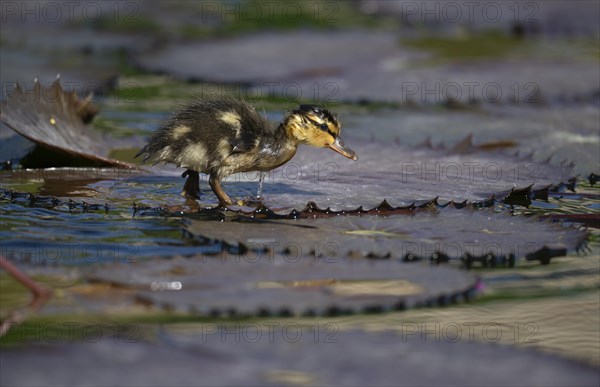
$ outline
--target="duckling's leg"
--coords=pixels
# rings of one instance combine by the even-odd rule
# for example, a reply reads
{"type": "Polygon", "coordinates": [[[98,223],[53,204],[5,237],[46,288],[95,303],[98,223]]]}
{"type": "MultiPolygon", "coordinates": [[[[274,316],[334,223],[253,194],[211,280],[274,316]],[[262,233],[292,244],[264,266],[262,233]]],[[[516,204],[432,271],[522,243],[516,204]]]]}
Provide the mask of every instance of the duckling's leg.
{"type": "Polygon", "coordinates": [[[199,173],[196,171],[188,169],[180,176],[184,177],[188,177],[184,185],[183,192],[182,190],[181,195],[187,198],[194,199],[200,199],[200,184],[199,173]]]}
{"type": "Polygon", "coordinates": [[[222,190],[221,186],[221,182],[219,178],[215,175],[211,174],[209,178],[209,184],[213,191],[219,199],[220,203],[225,206],[233,204],[231,200],[226,193],[222,190]]]}

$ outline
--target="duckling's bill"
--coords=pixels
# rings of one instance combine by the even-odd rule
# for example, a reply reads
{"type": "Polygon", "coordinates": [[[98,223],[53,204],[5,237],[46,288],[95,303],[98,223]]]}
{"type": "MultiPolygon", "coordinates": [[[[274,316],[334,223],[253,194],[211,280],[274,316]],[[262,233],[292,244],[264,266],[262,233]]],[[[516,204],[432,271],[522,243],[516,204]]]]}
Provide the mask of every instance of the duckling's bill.
{"type": "Polygon", "coordinates": [[[346,157],[355,161],[359,159],[355,152],[348,147],[343,141],[340,137],[337,137],[334,142],[334,143],[328,145],[329,148],[337,152],[346,157]]]}

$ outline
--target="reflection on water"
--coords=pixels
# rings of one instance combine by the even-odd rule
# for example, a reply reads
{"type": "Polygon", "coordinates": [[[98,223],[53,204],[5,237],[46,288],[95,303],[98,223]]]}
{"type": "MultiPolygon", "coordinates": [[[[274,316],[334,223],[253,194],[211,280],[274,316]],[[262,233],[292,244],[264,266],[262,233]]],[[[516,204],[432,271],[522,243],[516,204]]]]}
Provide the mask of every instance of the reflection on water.
{"type": "Polygon", "coordinates": [[[12,204],[6,197],[0,206],[2,246],[2,254],[18,261],[39,264],[75,265],[114,262],[133,262],[148,256],[170,256],[174,254],[188,255],[196,253],[197,249],[181,238],[180,219],[159,217],[140,219],[132,217],[132,202],[148,199],[153,201],[178,199],[174,192],[175,184],[168,178],[156,179],[151,177],[137,176],[130,177],[133,172],[110,170],[74,171],[54,170],[3,176],[3,188],[43,195],[73,198],[79,206],[71,208],[67,205],[50,208],[28,208],[26,199],[12,204]],[[89,204],[90,210],[83,212],[79,204],[83,201],[89,204]],[[97,175],[92,179],[82,179],[84,173],[97,175]],[[149,193],[148,180],[153,188],[149,193]]]}

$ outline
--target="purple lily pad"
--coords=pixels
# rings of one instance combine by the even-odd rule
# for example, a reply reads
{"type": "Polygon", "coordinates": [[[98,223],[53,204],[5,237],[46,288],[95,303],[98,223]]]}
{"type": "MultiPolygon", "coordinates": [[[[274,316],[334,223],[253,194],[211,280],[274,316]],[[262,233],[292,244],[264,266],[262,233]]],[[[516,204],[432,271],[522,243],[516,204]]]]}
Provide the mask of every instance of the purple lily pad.
{"type": "Polygon", "coordinates": [[[133,265],[117,265],[95,270],[87,276],[90,281],[111,284],[135,290],[135,297],[139,302],[159,308],[209,316],[232,315],[250,316],[257,315],[330,315],[401,309],[422,305],[447,304],[472,297],[478,280],[466,272],[447,267],[434,268],[388,261],[349,260],[336,257],[307,257],[299,255],[283,255],[267,253],[252,253],[244,255],[198,256],[194,259],[184,259],[153,261],[133,265]]]}
{"type": "Polygon", "coordinates": [[[22,136],[34,143],[53,152],[71,157],[77,160],[84,160],[94,166],[134,169],[139,167],[135,165],[106,157],[109,147],[100,134],[96,132],[87,125],[98,111],[89,99],[81,99],[73,92],[69,93],[63,90],[58,78],[54,83],[47,87],[43,87],[36,79],[33,92],[24,92],[18,84],[8,99],[2,102],[2,108],[0,112],[0,119],[9,127],[22,136]]]}
{"type": "Polygon", "coordinates": [[[399,43],[400,35],[394,32],[352,31],[298,31],[283,33],[261,33],[222,40],[174,44],[140,55],[137,59],[139,66],[149,71],[172,74],[181,78],[247,86],[246,94],[266,96],[274,94],[290,98],[302,98],[329,101],[393,101],[399,103],[439,103],[453,100],[461,103],[473,100],[488,102],[541,102],[542,98],[556,100],[563,96],[593,95],[600,81],[595,59],[582,60],[584,50],[574,59],[575,55],[559,60],[544,62],[528,52],[515,61],[511,58],[494,58],[490,60],[457,61],[450,64],[432,60],[430,52],[414,50],[399,43]],[[331,55],[331,47],[335,47],[335,55],[331,55]]]}
{"type": "Polygon", "coordinates": [[[464,258],[468,256],[513,257],[518,260],[529,256],[550,246],[555,250],[560,246],[563,255],[580,247],[587,237],[587,232],[538,220],[534,218],[516,217],[506,213],[495,213],[492,209],[479,211],[449,208],[438,210],[432,208],[407,214],[387,217],[375,216],[339,216],[315,219],[225,222],[213,222],[197,220],[188,220],[185,229],[201,243],[212,245],[219,242],[223,248],[234,248],[241,251],[266,249],[281,253],[288,251],[319,256],[391,258],[402,259],[437,257],[448,259],[464,258]]]}
{"type": "MultiPolygon", "coordinates": [[[[340,331],[335,322],[307,325],[284,322],[256,321],[229,325],[207,323],[187,324],[186,328],[166,327],[150,341],[125,335],[109,337],[111,332],[102,331],[97,324],[89,324],[89,342],[42,344],[33,344],[24,348],[5,349],[0,354],[2,385],[21,386],[38,386],[55,385],[88,386],[91,380],[98,385],[140,386],[193,385],[240,386],[298,384],[315,384],[347,386],[381,385],[400,386],[428,385],[495,386],[589,386],[598,384],[597,369],[551,355],[507,346],[468,342],[466,328],[457,342],[454,336],[438,340],[432,335],[384,332],[340,331]]],[[[141,328],[136,324],[114,325],[112,331],[127,327],[141,328]]],[[[455,329],[454,323],[448,334],[453,336],[455,329]]]]}
{"type": "MultiPolygon", "coordinates": [[[[327,150],[302,147],[291,161],[279,168],[269,172],[265,177],[264,192],[265,205],[272,208],[302,209],[307,202],[314,202],[321,208],[329,207],[333,210],[350,210],[358,207],[371,208],[377,206],[385,199],[393,206],[405,206],[418,202],[429,201],[437,197],[440,201],[471,202],[486,200],[495,193],[501,199],[512,189],[530,187],[535,190],[567,182],[572,178],[569,166],[555,165],[509,154],[505,151],[487,150],[460,144],[454,149],[431,149],[424,147],[411,147],[387,143],[347,140],[360,157],[356,162],[344,159],[327,150]]],[[[250,196],[256,192],[258,173],[252,172],[230,176],[222,186],[228,192],[234,192],[233,197],[250,196]]],[[[211,193],[201,199],[214,201],[211,193]]],[[[200,187],[206,189],[207,185],[203,182],[200,187]]]]}

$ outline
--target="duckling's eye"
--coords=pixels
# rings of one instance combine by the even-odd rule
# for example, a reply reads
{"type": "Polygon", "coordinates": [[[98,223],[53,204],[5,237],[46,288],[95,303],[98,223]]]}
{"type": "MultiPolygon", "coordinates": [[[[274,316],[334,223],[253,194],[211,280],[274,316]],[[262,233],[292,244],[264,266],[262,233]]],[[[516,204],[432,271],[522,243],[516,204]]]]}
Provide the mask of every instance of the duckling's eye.
{"type": "Polygon", "coordinates": [[[324,123],[325,124],[321,124],[320,126],[320,130],[321,129],[326,131],[330,129],[329,128],[328,125],[324,123]]]}

